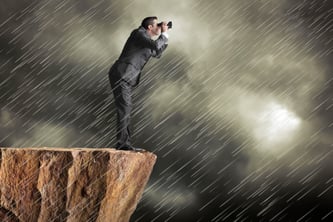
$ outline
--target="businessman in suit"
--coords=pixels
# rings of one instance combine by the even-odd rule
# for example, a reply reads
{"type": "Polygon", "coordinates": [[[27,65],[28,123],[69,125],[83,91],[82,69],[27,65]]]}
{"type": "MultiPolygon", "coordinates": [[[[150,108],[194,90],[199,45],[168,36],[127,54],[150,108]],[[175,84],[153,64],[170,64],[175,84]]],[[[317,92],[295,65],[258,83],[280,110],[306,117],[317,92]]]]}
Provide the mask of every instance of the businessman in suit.
{"type": "Polygon", "coordinates": [[[131,143],[131,133],[129,128],[130,122],[130,115],[132,108],[132,91],[139,83],[142,69],[151,57],[160,58],[163,51],[168,47],[168,27],[166,22],[163,22],[161,26],[158,26],[157,17],[155,16],[151,16],[143,19],[141,25],[132,31],[125,44],[120,56],[111,67],[108,74],[115,101],[117,112],[117,142],[115,146],[116,149],[121,150],[146,151],[143,148],[134,147],[131,143]],[[153,41],[152,36],[160,35],[157,39],[153,41]]]}

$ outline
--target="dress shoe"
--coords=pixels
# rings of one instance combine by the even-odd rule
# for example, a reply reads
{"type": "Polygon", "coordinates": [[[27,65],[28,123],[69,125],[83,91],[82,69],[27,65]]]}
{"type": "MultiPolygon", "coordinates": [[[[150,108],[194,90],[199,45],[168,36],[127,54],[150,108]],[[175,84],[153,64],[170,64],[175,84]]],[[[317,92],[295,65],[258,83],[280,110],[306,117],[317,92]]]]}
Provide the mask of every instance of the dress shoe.
{"type": "Polygon", "coordinates": [[[116,147],[117,150],[126,150],[140,152],[145,152],[146,150],[144,149],[132,146],[119,146],[121,147],[116,147]]]}

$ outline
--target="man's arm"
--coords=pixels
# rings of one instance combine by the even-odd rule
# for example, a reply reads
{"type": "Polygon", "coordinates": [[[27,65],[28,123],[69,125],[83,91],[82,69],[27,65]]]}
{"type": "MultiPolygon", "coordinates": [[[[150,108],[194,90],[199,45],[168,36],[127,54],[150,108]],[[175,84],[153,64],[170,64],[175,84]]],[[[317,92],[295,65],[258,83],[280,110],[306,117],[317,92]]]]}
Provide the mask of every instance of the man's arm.
{"type": "MultiPolygon", "coordinates": [[[[168,42],[166,42],[161,48],[160,50],[152,50],[152,57],[159,58],[161,57],[163,51],[167,48],[168,44],[168,42]]],[[[164,35],[168,40],[169,36],[167,32],[166,32],[162,32],[161,35],[164,35]]]]}
{"type": "Polygon", "coordinates": [[[165,34],[166,33],[163,33],[159,36],[157,40],[153,40],[143,32],[141,31],[137,31],[135,34],[135,38],[138,42],[144,46],[145,46],[153,50],[158,51],[162,49],[162,48],[167,43],[168,39],[165,34]]]}
{"type": "Polygon", "coordinates": [[[152,50],[152,57],[159,58],[161,57],[163,51],[167,48],[168,44],[164,44],[161,49],[156,51],[157,50],[152,50]]]}

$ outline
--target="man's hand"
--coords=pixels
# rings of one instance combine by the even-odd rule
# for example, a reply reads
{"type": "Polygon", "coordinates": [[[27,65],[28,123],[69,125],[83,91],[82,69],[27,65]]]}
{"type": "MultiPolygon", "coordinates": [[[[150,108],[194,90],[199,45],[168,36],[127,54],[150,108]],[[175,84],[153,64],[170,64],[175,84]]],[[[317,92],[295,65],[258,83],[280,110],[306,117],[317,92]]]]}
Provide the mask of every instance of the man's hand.
{"type": "Polygon", "coordinates": [[[164,21],[163,20],[161,28],[161,32],[166,32],[168,29],[167,23],[168,22],[164,21]]]}

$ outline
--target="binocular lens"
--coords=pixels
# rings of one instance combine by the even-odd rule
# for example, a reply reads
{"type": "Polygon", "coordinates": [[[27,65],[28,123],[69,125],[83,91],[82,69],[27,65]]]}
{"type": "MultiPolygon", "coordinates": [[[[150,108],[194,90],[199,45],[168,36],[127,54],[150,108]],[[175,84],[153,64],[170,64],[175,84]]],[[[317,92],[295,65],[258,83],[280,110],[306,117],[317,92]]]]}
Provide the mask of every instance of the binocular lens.
{"type": "MultiPolygon", "coordinates": [[[[168,28],[171,29],[172,27],[172,21],[169,21],[167,24],[168,28]]],[[[161,26],[162,26],[162,23],[164,22],[161,22],[156,25],[161,26]]]]}

